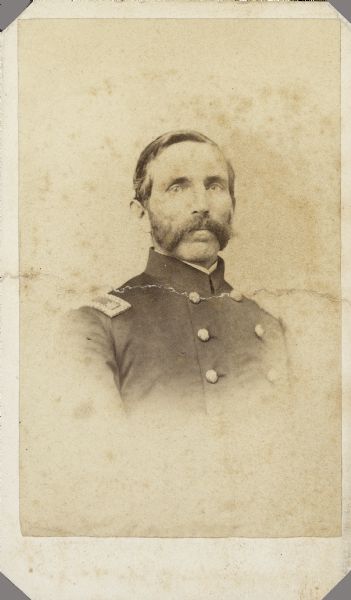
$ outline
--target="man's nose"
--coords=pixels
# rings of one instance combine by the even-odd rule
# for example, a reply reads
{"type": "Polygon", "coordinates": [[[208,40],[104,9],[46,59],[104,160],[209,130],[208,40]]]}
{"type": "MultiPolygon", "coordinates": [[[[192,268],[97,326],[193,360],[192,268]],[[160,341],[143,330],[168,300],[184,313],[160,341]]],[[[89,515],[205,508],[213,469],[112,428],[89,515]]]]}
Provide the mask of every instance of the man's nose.
{"type": "Polygon", "coordinates": [[[192,200],[191,204],[192,214],[203,214],[208,215],[209,211],[208,200],[206,196],[206,190],[202,188],[193,189],[192,200]]]}

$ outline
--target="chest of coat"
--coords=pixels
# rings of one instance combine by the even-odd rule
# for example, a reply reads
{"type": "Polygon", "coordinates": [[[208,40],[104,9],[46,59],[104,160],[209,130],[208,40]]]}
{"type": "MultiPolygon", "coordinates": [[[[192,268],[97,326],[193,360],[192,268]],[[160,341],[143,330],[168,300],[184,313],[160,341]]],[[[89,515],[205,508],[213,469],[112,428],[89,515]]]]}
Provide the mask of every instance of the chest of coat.
{"type": "Polygon", "coordinates": [[[219,297],[202,298],[169,290],[151,290],[133,299],[132,307],[124,317],[115,319],[112,328],[117,360],[120,367],[121,385],[128,385],[128,380],[132,383],[137,378],[150,385],[163,384],[169,389],[173,386],[180,388],[183,384],[189,389],[194,386],[213,384],[225,385],[234,378],[238,381],[247,381],[257,376],[258,372],[265,370],[265,359],[267,348],[267,341],[262,334],[263,326],[257,322],[257,317],[244,302],[235,302],[226,294],[219,297]]]}

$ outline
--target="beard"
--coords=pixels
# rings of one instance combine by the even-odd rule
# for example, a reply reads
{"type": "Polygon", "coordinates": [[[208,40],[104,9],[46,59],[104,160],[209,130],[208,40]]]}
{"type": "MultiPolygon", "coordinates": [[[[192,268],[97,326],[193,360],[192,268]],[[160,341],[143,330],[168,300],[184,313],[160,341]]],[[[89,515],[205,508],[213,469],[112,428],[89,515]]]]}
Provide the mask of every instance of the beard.
{"type": "Polygon", "coordinates": [[[198,214],[194,215],[182,224],[175,227],[170,222],[166,223],[158,218],[155,214],[149,211],[149,216],[152,232],[152,236],[159,246],[169,253],[173,253],[186,234],[201,229],[206,229],[214,234],[218,241],[220,250],[224,249],[233,235],[232,224],[232,214],[228,212],[228,218],[224,223],[204,215],[198,214]]]}

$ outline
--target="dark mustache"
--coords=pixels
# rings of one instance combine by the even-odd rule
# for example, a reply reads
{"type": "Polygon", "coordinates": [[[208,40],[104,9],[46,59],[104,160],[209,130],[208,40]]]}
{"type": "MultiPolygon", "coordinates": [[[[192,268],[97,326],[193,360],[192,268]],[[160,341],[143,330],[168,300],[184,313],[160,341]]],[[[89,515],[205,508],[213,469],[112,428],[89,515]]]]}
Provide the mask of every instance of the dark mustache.
{"type": "MultiPolygon", "coordinates": [[[[209,216],[201,215],[196,215],[187,221],[181,226],[181,231],[184,233],[190,233],[190,232],[202,229],[206,229],[217,235],[219,231],[223,231],[223,225],[214,219],[209,216]]],[[[230,220],[228,220],[228,225],[230,224],[230,220]]]]}
{"type": "Polygon", "coordinates": [[[218,241],[221,250],[225,247],[232,236],[231,221],[231,215],[229,215],[226,223],[219,222],[208,215],[200,214],[195,214],[186,221],[174,232],[169,244],[169,249],[173,250],[187,233],[201,229],[206,229],[214,234],[218,241]]]}
{"type": "Polygon", "coordinates": [[[212,232],[219,242],[220,250],[224,249],[233,234],[232,227],[232,216],[229,212],[226,220],[220,222],[214,219],[207,213],[197,213],[192,215],[176,227],[172,227],[172,223],[164,224],[161,222],[150,212],[151,225],[154,238],[163,248],[169,252],[173,252],[186,234],[201,229],[206,229],[212,232]]]}

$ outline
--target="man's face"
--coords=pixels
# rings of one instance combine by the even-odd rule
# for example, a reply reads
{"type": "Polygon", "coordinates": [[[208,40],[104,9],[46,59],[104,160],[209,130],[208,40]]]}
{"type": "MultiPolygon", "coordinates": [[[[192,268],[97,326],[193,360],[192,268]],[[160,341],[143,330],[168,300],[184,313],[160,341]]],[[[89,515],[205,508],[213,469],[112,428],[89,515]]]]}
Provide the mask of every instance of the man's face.
{"type": "Polygon", "coordinates": [[[208,266],[215,261],[218,251],[225,247],[232,234],[233,203],[229,192],[227,164],[222,154],[216,147],[209,144],[188,141],[175,144],[163,150],[149,166],[148,173],[152,180],[152,192],[147,204],[154,242],[163,250],[179,259],[208,266]]]}

